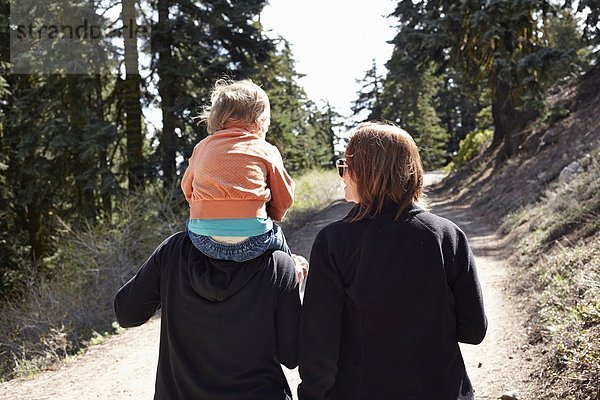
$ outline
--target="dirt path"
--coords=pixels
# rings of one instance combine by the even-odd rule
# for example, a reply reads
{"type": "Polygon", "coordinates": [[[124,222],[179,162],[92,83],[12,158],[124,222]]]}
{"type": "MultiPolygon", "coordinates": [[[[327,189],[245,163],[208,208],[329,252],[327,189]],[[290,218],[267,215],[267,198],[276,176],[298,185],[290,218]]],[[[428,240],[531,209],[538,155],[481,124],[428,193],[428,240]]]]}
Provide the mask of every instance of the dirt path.
{"type": "Polygon", "coordinates": [[[475,256],[483,293],[486,313],[488,320],[488,331],[483,342],[478,346],[461,344],[461,348],[468,373],[475,389],[476,400],[488,400],[497,399],[506,392],[517,391],[519,399],[530,399],[532,393],[530,376],[534,368],[533,357],[527,344],[526,318],[525,311],[514,296],[512,288],[513,274],[504,260],[508,259],[505,243],[496,237],[494,230],[475,217],[470,209],[439,199],[432,198],[432,211],[453,221],[466,233],[475,256]]]}
{"type": "MultiPolygon", "coordinates": [[[[497,399],[503,392],[514,389],[520,390],[520,399],[527,399],[530,393],[529,376],[533,367],[530,356],[524,347],[526,332],[524,326],[525,317],[510,295],[511,277],[508,266],[503,262],[502,244],[493,234],[493,230],[474,217],[470,210],[431,196],[430,201],[434,212],[452,220],[466,232],[475,253],[482,283],[487,314],[490,322],[487,337],[480,346],[462,346],[466,366],[476,391],[476,398],[480,400],[497,399]]],[[[158,354],[159,320],[155,319],[141,327],[129,329],[121,334],[107,339],[103,344],[91,347],[85,354],[65,362],[55,370],[37,374],[34,378],[14,380],[0,385],[0,399],[25,400],[92,400],[96,399],[119,400],[131,399],[140,400],[152,398],[155,372],[158,354]]],[[[330,222],[344,216],[351,206],[343,201],[338,201],[316,216],[314,220],[288,238],[292,249],[308,258],[312,241],[318,230],[330,222]]],[[[287,370],[286,374],[294,393],[299,381],[297,370],[287,370]]],[[[439,175],[428,175],[428,181],[439,179],[439,175]]]]}

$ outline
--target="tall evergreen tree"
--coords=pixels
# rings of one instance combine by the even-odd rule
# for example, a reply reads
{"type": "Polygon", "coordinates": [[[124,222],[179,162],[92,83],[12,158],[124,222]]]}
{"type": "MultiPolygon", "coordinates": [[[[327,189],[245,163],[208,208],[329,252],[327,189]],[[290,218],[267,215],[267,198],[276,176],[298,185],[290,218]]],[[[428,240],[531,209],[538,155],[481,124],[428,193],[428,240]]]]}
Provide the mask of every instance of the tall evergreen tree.
{"type": "Polygon", "coordinates": [[[480,129],[484,129],[491,128],[491,126],[479,126],[477,116],[484,107],[483,103],[485,100],[485,91],[482,92],[478,87],[474,87],[467,82],[461,79],[461,75],[449,69],[449,71],[442,75],[443,81],[434,97],[433,103],[441,124],[450,135],[447,151],[450,154],[458,150],[458,144],[468,133],[480,129]]]}
{"type": "MultiPolygon", "coordinates": [[[[463,80],[471,80],[474,84],[483,83],[490,89],[494,124],[493,146],[502,146],[504,156],[511,156],[516,150],[522,139],[517,134],[534,113],[525,106],[524,100],[539,93],[539,80],[550,63],[565,61],[562,52],[544,45],[540,40],[540,27],[544,21],[541,17],[554,10],[552,4],[546,0],[523,0],[516,2],[497,0],[486,1],[472,0],[460,2],[448,1],[430,1],[414,2],[410,0],[401,0],[392,14],[400,21],[399,31],[393,41],[395,52],[412,59],[418,71],[425,71],[433,61],[439,73],[450,68],[462,75],[463,80]]],[[[398,72],[390,69],[392,75],[398,72]]]]}
{"type": "Polygon", "coordinates": [[[175,178],[177,153],[185,148],[184,156],[188,156],[194,143],[205,135],[202,130],[196,127],[193,118],[199,106],[205,103],[212,85],[216,79],[225,75],[240,78],[251,76],[254,71],[253,66],[265,61],[269,52],[273,47],[272,42],[264,36],[257,18],[267,0],[208,1],[186,0],[173,1],[157,0],[158,22],[152,31],[153,61],[153,69],[158,77],[158,88],[163,118],[163,127],[159,135],[160,161],[160,169],[166,182],[171,182],[175,178]]]}
{"type": "Polygon", "coordinates": [[[307,128],[306,123],[308,113],[306,105],[307,99],[306,94],[297,81],[303,76],[295,70],[294,61],[289,43],[285,39],[279,38],[275,47],[270,51],[266,62],[257,68],[256,74],[252,77],[268,94],[271,107],[271,122],[266,139],[278,147],[286,163],[286,167],[291,171],[297,171],[305,167],[307,153],[299,144],[305,134],[307,128]]]}
{"type": "Polygon", "coordinates": [[[381,99],[383,118],[392,121],[408,131],[415,139],[421,150],[425,167],[429,169],[440,167],[447,159],[446,146],[450,139],[450,134],[444,128],[435,108],[435,97],[443,84],[443,77],[435,75],[433,67],[422,70],[417,69],[413,61],[399,52],[395,52],[387,64],[389,72],[385,79],[381,99]]]}
{"type": "MultiPolygon", "coordinates": [[[[34,269],[28,268],[30,275],[51,273],[44,267],[43,259],[53,253],[55,245],[52,238],[56,228],[55,221],[56,216],[74,223],[94,222],[98,216],[99,203],[97,194],[103,192],[98,178],[101,167],[101,153],[106,150],[107,123],[99,120],[98,105],[102,103],[102,90],[98,90],[99,75],[48,74],[7,74],[3,79],[10,94],[0,104],[3,113],[1,144],[3,160],[1,185],[7,195],[2,206],[3,219],[11,224],[6,244],[7,248],[18,249],[5,261],[22,272],[26,265],[33,264],[34,269]]],[[[75,11],[94,12],[91,3],[74,4],[75,11]]],[[[8,39],[3,35],[2,48],[3,59],[8,53],[8,39]]]]}
{"type": "Polygon", "coordinates": [[[296,172],[315,167],[323,167],[331,164],[334,154],[334,129],[339,125],[337,121],[339,116],[328,103],[322,109],[307,99],[306,93],[298,82],[303,76],[296,71],[290,45],[285,39],[280,38],[276,40],[277,46],[270,52],[268,58],[257,70],[253,78],[268,94],[271,105],[271,123],[266,139],[278,147],[289,171],[296,172]]]}
{"type": "Polygon", "coordinates": [[[378,74],[376,60],[373,58],[371,68],[365,72],[365,77],[361,80],[357,80],[357,83],[362,86],[357,94],[357,98],[352,105],[351,109],[355,118],[361,115],[363,115],[362,121],[373,120],[379,120],[382,116],[382,108],[380,96],[383,89],[383,76],[378,74]]]}
{"type": "Polygon", "coordinates": [[[339,138],[336,133],[343,125],[343,120],[341,115],[327,102],[320,108],[315,104],[309,101],[308,105],[309,109],[309,117],[307,124],[312,132],[312,138],[313,147],[310,152],[311,156],[311,166],[323,168],[335,165],[336,152],[335,147],[339,140],[339,138]]]}

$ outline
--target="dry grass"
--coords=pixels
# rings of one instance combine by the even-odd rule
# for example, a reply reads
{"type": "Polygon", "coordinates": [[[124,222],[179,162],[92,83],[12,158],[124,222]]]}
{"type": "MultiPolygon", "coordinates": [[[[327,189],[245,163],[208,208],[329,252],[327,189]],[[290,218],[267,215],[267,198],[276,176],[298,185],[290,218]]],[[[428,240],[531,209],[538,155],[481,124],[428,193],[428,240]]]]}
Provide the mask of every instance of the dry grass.
{"type": "Polygon", "coordinates": [[[341,195],[342,181],[335,170],[323,170],[319,169],[309,171],[298,177],[295,177],[296,188],[294,204],[286,216],[285,220],[281,224],[285,231],[290,234],[305,224],[313,215],[327,206],[341,195]]]}
{"type": "Polygon", "coordinates": [[[90,341],[97,341],[98,332],[114,332],[113,297],[120,286],[127,281],[156,246],[168,235],[182,227],[185,219],[183,203],[175,189],[133,196],[124,199],[114,219],[76,232],[61,221],[63,229],[58,239],[60,244],[58,252],[44,262],[53,270],[51,279],[29,282],[25,298],[19,303],[5,302],[0,311],[0,376],[3,380],[28,375],[48,367],[66,356],[77,353],[90,341]]]}
{"type": "Polygon", "coordinates": [[[549,187],[540,201],[523,208],[509,216],[501,228],[504,233],[509,233],[516,242],[518,251],[511,262],[519,267],[520,274],[518,285],[523,293],[527,293],[532,297],[536,326],[529,341],[536,342],[544,360],[538,377],[541,388],[536,399],[558,398],[571,400],[600,399],[600,148],[580,161],[584,170],[575,180],[568,184],[554,184],[549,187]]]}

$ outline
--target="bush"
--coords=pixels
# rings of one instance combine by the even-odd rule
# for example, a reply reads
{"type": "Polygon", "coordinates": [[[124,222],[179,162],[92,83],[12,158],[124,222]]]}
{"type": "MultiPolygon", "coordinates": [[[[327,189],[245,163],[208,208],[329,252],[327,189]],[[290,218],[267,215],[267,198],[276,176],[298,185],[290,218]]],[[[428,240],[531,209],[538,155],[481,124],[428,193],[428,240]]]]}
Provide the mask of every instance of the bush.
{"type": "Polygon", "coordinates": [[[444,168],[448,171],[453,171],[466,164],[470,160],[483,151],[491,141],[494,132],[490,129],[469,132],[464,139],[460,141],[458,151],[453,160],[444,168]]]}
{"type": "Polygon", "coordinates": [[[166,191],[156,188],[141,194],[134,194],[124,199],[110,220],[76,231],[63,221],[57,221],[62,227],[58,239],[58,252],[44,261],[52,271],[51,278],[28,282],[24,301],[18,304],[8,301],[3,304],[0,313],[0,341],[3,345],[0,355],[0,378],[7,379],[29,374],[43,368],[67,355],[76,353],[99,332],[113,331],[114,316],[112,302],[117,289],[129,279],[158,244],[172,233],[183,228],[186,210],[180,192],[174,188],[166,191]]]}

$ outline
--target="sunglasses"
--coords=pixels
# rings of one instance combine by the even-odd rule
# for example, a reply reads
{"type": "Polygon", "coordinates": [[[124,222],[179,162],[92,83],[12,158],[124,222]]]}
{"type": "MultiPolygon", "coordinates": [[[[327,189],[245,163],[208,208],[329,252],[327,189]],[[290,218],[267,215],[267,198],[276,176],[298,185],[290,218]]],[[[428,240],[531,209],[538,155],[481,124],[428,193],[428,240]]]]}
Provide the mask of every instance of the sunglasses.
{"type": "Polygon", "coordinates": [[[345,159],[340,159],[336,160],[336,166],[339,176],[343,178],[345,169],[349,168],[348,167],[348,166],[345,159]]]}

